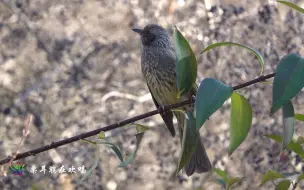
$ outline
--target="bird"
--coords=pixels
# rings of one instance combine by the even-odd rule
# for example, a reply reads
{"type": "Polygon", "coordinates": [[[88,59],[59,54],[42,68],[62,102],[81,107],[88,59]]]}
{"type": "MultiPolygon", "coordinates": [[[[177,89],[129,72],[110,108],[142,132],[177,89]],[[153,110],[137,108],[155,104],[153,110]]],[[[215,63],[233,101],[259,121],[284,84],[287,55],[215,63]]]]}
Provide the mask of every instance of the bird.
{"type": "MultiPolygon", "coordinates": [[[[166,29],[159,25],[155,24],[148,24],[143,29],[137,28],[133,28],[132,30],[140,35],[141,41],[141,71],[152,97],[154,103],[157,108],[162,108],[163,105],[172,104],[185,100],[196,94],[197,87],[196,85],[191,89],[189,93],[178,98],[178,93],[176,67],[177,59],[174,45],[171,40],[170,35],[166,29]]],[[[212,168],[211,164],[203,144],[202,144],[200,137],[199,140],[198,145],[189,162],[185,165],[184,170],[187,176],[190,176],[195,173],[200,173],[209,172],[212,168]]],[[[166,126],[173,137],[176,135],[173,123],[173,114],[176,118],[178,123],[178,127],[180,135],[180,141],[182,142],[183,136],[182,138],[186,118],[184,112],[173,111],[169,110],[160,114],[166,126]]],[[[189,105],[179,108],[186,111],[194,112],[194,108],[193,105],[189,105]]]]}

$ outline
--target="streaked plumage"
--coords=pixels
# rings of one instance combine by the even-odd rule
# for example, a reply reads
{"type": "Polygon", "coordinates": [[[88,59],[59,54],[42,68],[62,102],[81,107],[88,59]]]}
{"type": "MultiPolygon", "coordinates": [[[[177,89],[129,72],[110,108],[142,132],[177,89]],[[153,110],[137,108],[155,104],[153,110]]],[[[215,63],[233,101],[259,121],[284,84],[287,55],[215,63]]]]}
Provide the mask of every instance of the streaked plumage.
{"type": "MultiPolygon", "coordinates": [[[[138,29],[134,29],[134,31],[140,33],[143,46],[142,48],[141,65],[142,72],[152,96],[156,107],[167,104],[172,104],[188,99],[191,95],[196,93],[196,89],[192,89],[190,96],[184,96],[177,100],[177,95],[178,91],[176,81],[176,73],[175,69],[176,61],[176,57],[175,50],[168,33],[165,29],[157,25],[151,24],[146,26],[143,30],[138,29]]],[[[186,174],[189,176],[195,172],[200,173],[209,171],[211,169],[211,165],[202,143],[199,143],[196,152],[194,153],[190,162],[185,168],[186,174]]],[[[177,119],[182,142],[182,133],[185,121],[185,117],[182,113],[170,111],[162,115],[164,121],[172,136],[175,136],[175,132],[172,120],[174,114],[177,119]]],[[[189,111],[193,111],[193,107],[189,106],[186,106],[181,109],[185,109],[189,111]]]]}

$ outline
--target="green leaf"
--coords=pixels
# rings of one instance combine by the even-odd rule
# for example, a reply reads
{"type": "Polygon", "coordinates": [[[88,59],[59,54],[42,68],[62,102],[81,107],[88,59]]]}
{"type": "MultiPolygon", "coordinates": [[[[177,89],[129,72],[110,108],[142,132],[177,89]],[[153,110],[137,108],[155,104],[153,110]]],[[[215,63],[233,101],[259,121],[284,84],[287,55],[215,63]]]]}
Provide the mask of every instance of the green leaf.
{"type": "MultiPolygon", "coordinates": [[[[103,141],[93,142],[85,139],[83,140],[94,144],[100,144],[105,145],[113,150],[114,152],[121,162],[119,166],[117,167],[125,167],[130,163],[133,161],[137,152],[141,141],[143,136],[144,132],[150,129],[148,126],[145,126],[140,124],[134,123],[129,124],[124,126],[136,126],[137,134],[136,133],[136,138],[137,142],[135,150],[131,153],[127,160],[124,161],[123,154],[119,147],[116,145],[112,143],[103,141]]],[[[105,135],[104,133],[100,133],[99,138],[101,139],[105,139],[105,135]]]]}
{"type": "Polygon", "coordinates": [[[231,186],[241,181],[241,178],[236,177],[232,177],[228,179],[226,190],[228,190],[232,187],[231,186]]]}
{"type": "Polygon", "coordinates": [[[227,172],[222,170],[218,168],[216,168],[212,170],[217,173],[221,178],[222,176],[222,178],[226,184],[227,180],[228,181],[229,176],[227,172]]]}
{"type": "Polygon", "coordinates": [[[104,130],[103,132],[102,130],[99,134],[99,139],[105,140],[106,138],[104,130]]]}
{"type": "Polygon", "coordinates": [[[276,190],[288,190],[291,184],[291,181],[289,180],[283,180],[276,186],[276,190]]]}
{"type": "Polygon", "coordinates": [[[142,133],[148,131],[146,130],[150,130],[150,127],[143,125],[134,123],[133,125],[137,125],[136,126],[137,133],[142,133]]]}
{"type": "Polygon", "coordinates": [[[280,135],[276,135],[266,134],[267,135],[263,135],[265,136],[276,141],[277,142],[282,143],[282,137],[280,135]]]}
{"type": "Polygon", "coordinates": [[[190,111],[186,112],[186,131],[185,129],[183,130],[182,149],[179,159],[178,169],[177,169],[176,173],[178,173],[190,160],[192,156],[192,155],[195,151],[197,146],[199,135],[199,133],[195,126],[195,119],[193,115],[193,112],[188,112],[190,111]]]}
{"type": "Polygon", "coordinates": [[[137,133],[147,132],[145,131],[150,130],[150,127],[140,124],[136,123],[131,123],[123,126],[126,126],[124,127],[131,126],[135,126],[136,128],[137,133]]]}
{"type": "Polygon", "coordinates": [[[134,151],[129,155],[128,159],[124,160],[126,161],[121,162],[121,164],[117,167],[125,167],[133,161],[138,150],[140,146],[141,141],[144,134],[144,132],[136,134],[136,147],[134,151]]]}
{"type": "Polygon", "coordinates": [[[304,159],[304,152],[302,147],[301,144],[291,141],[291,143],[286,147],[296,153],[303,159],[304,159]]]}
{"type": "Polygon", "coordinates": [[[294,109],[292,104],[289,100],[283,107],[283,135],[282,150],[284,150],[288,145],[291,141],[293,137],[294,131],[294,109]]]}
{"type": "Polygon", "coordinates": [[[179,109],[171,109],[172,112],[180,113],[185,114],[186,113],[185,110],[179,109]]]}
{"type": "Polygon", "coordinates": [[[264,185],[266,182],[271,181],[275,179],[283,178],[285,177],[281,174],[275,171],[271,170],[269,171],[265,174],[264,175],[262,181],[260,185],[260,187],[264,185]]]}
{"type": "Polygon", "coordinates": [[[114,152],[120,160],[122,163],[124,159],[123,160],[123,155],[121,151],[118,146],[112,143],[108,142],[97,142],[97,144],[101,144],[105,145],[113,150],[114,152]]]}
{"type": "Polygon", "coordinates": [[[197,76],[197,63],[195,55],[192,50],[188,42],[187,41],[177,28],[175,27],[174,33],[175,47],[175,48],[177,59],[176,71],[177,75],[177,85],[179,90],[178,97],[182,95],[186,94],[191,90],[195,83],[197,76]]]}
{"type": "Polygon", "coordinates": [[[223,179],[217,178],[216,180],[218,184],[220,184],[225,190],[226,188],[226,183],[223,179]]]}
{"type": "Polygon", "coordinates": [[[200,54],[204,53],[214,48],[222,46],[229,46],[233,45],[234,46],[238,46],[246,49],[255,54],[255,55],[258,59],[260,63],[261,68],[260,75],[262,75],[264,70],[264,61],[262,56],[258,51],[251,48],[247,46],[241,44],[230,42],[218,42],[220,43],[215,43],[209,46],[203,50],[200,54]]]}
{"type": "Polygon", "coordinates": [[[32,184],[31,189],[32,190],[39,190],[44,188],[46,186],[43,186],[39,184],[32,184]]]}
{"type": "Polygon", "coordinates": [[[81,185],[83,181],[88,178],[97,167],[98,166],[99,158],[97,159],[96,157],[94,163],[91,167],[83,176],[77,183],[79,185],[80,183],[81,185]]]}
{"type": "Polygon", "coordinates": [[[302,114],[295,114],[295,119],[299,120],[300,121],[304,121],[304,115],[302,114]]]}
{"type": "Polygon", "coordinates": [[[233,91],[233,88],[215,79],[211,78],[205,78],[200,84],[200,85],[197,92],[195,104],[196,110],[196,128],[199,130],[201,127],[210,116],[221,107],[226,100],[230,97],[233,91]]]}
{"type": "MultiPolygon", "coordinates": [[[[96,151],[95,154],[94,162],[92,166],[90,168],[82,177],[77,183],[78,185],[82,184],[82,182],[88,178],[97,167],[98,165],[98,163],[100,159],[100,155],[98,151],[96,151]]],[[[95,148],[97,149],[97,147],[95,144],[95,148]]]]}
{"type": "MultiPolygon", "coordinates": [[[[287,148],[298,154],[303,160],[304,158],[304,152],[302,147],[300,143],[296,142],[294,142],[293,140],[288,144],[287,148]]],[[[282,143],[282,137],[279,135],[263,135],[274,140],[280,143],[282,143]]]]}
{"type": "Polygon", "coordinates": [[[304,137],[303,136],[299,136],[296,141],[296,143],[303,144],[304,142],[304,137]]]}
{"type": "Polygon", "coordinates": [[[273,100],[270,115],[272,115],[279,109],[300,92],[304,85],[304,59],[298,55],[296,54],[290,54],[288,55],[283,57],[280,62],[277,68],[277,70],[274,78],[273,89],[273,97],[272,95],[273,100]]]}
{"type": "Polygon", "coordinates": [[[252,120],[252,109],[247,99],[243,96],[235,92],[234,92],[231,97],[231,104],[230,127],[230,140],[229,151],[229,155],[231,155],[234,151],[246,138],[249,132],[251,126],[252,120]]]}
{"type": "Polygon", "coordinates": [[[91,144],[96,145],[96,142],[91,141],[86,139],[80,139],[80,140],[91,144]]]}
{"type": "Polygon", "coordinates": [[[304,174],[300,174],[302,175],[299,175],[298,180],[300,181],[304,179],[304,174]]]}
{"type": "Polygon", "coordinates": [[[286,1],[276,1],[280,3],[288,6],[295,10],[300,11],[298,12],[304,13],[304,9],[290,2],[286,1]]]}

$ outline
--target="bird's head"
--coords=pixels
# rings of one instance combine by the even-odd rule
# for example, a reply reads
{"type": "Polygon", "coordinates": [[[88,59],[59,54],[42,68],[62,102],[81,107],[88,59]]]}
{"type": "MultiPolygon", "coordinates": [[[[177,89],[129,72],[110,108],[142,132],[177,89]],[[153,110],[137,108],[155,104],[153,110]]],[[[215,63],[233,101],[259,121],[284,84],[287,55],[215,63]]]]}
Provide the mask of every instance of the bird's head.
{"type": "Polygon", "coordinates": [[[155,46],[157,47],[160,46],[166,47],[168,45],[170,45],[170,37],[168,32],[162,27],[158,25],[154,24],[149,24],[144,27],[144,29],[139,29],[137,28],[131,29],[135,32],[139,34],[140,34],[143,46],[155,46]]]}

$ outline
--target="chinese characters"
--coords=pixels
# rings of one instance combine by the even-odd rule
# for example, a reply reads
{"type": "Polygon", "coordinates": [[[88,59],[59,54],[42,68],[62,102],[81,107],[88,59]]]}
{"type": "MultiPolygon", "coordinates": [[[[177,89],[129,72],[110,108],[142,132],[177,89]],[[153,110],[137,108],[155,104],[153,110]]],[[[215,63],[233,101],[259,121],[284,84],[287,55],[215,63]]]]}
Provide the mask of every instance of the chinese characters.
{"type": "Polygon", "coordinates": [[[75,173],[80,172],[78,173],[85,174],[86,172],[86,170],[84,165],[81,166],[76,168],[73,166],[66,168],[63,164],[62,166],[58,168],[55,166],[49,166],[47,169],[46,165],[42,165],[42,166],[38,168],[36,165],[32,165],[29,172],[33,174],[40,173],[46,174],[47,173],[55,174],[70,173],[75,173]]]}

